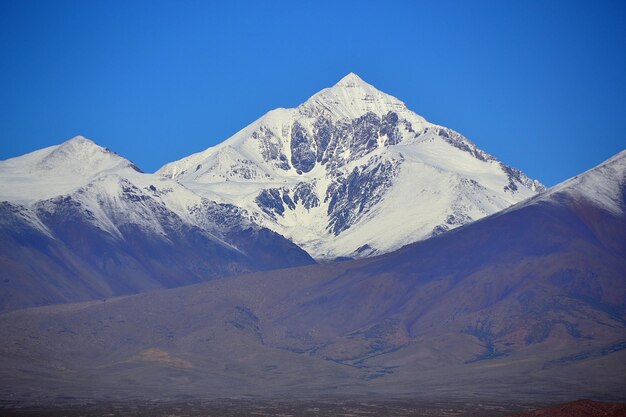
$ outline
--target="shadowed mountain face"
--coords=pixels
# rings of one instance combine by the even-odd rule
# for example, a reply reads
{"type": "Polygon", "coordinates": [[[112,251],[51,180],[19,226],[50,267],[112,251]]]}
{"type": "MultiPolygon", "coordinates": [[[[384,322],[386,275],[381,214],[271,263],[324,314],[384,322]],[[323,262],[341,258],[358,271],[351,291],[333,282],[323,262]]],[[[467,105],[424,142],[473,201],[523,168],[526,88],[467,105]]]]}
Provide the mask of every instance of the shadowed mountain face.
{"type": "Polygon", "coordinates": [[[78,137],[63,144],[6,161],[0,162],[0,311],[65,302],[79,301],[135,293],[152,289],[176,287],[246,272],[309,264],[314,262],[308,254],[281,236],[252,222],[243,210],[200,197],[176,183],[154,175],[141,173],[132,163],[84,138],[78,137]]]}
{"type": "Polygon", "coordinates": [[[57,396],[124,398],[129,395],[159,398],[207,397],[291,395],[295,396],[360,395],[513,399],[520,402],[568,400],[585,397],[625,400],[626,364],[626,153],[622,153],[600,166],[529,201],[472,224],[376,258],[251,274],[188,287],[96,302],[17,311],[0,316],[0,374],[2,395],[51,401],[57,396]]]}

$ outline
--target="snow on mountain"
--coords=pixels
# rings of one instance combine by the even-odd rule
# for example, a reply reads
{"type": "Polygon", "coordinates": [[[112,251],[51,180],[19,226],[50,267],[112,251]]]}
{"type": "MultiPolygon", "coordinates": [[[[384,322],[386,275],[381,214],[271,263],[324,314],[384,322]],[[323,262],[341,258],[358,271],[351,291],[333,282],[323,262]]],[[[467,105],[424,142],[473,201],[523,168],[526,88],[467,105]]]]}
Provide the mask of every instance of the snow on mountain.
{"type": "Polygon", "coordinates": [[[151,174],[144,174],[130,161],[82,136],[77,136],[59,145],[46,148],[25,155],[0,162],[0,201],[8,201],[42,209],[50,208],[63,198],[69,196],[89,213],[93,223],[113,235],[120,236],[116,223],[134,222],[163,235],[163,231],[157,220],[145,211],[145,201],[142,197],[126,198],[132,195],[148,194],[178,215],[189,219],[188,208],[193,205],[201,203],[202,198],[179,184],[151,174]],[[175,198],[168,197],[173,193],[175,198]]]}
{"type": "Polygon", "coordinates": [[[617,216],[622,216],[626,211],[626,150],[623,150],[601,164],[587,171],[551,188],[534,199],[527,203],[532,203],[538,200],[543,201],[549,200],[554,198],[560,194],[566,194],[575,200],[584,199],[609,212],[617,216]]]}
{"type": "Polygon", "coordinates": [[[207,211],[215,212],[215,207],[222,207],[224,211],[236,212],[239,218],[237,226],[242,228],[257,227],[243,210],[210,200],[195,193],[177,182],[158,175],[144,173],[130,161],[82,136],[78,136],[59,145],[46,148],[25,155],[0,162],[0,200],[21,206],[32,212],[26,216],[35,225],[42,226],[34,212],[44,212],[56,210],[62,201],[69,199],[82,211],[92,224],[113,236],[121,237],[120,227],[130,223],[165,239],[169,238],[163,226],[163,216],[202,229],[214,240],[221,241],[220,230],[228,226],[223,223],[212,223],[207,211]]]}
{"type": "Polygon", "coordinates": [[[78,188],[95,176],[120,170],[129,171],[140,171],[131,162],[109,150],[99,146],[90,140],[79,135],[59,145],[48,147],[25,155],[0,162],[0,200],[13,201],[28,203],[67,193],[78,188]]]}
{"type": "Polygon", "coordinates": [[[255,221],[289,238],[318,259],[330,259],[343,256],[360,257],[387,252],[489,215],[534,195],[545,188],[521,172],[498,161],[453,130],[430,123],[407,108],[403,102],[378,90],[351,72],[331,88],[322,90],[297,108],[272,110],[221,144],[164,166],[156,173],[177,181],[201,195],[239,206],[252,213],[255,221]]]}
{"type": "Polygon", "coordinates": [[[256,224],[244,210],[200,196],[177,182],[159,175],[142,173],[133,163],[85,138],[79,136],[59,145],[0,162],[0,251],[2,255],[0,278],[4,279],[0,310],[59,302],[74,301],[132,293],[149,289],[179,286],[239,273],[313,263],[311,257],[287,239],[256,224]]]}

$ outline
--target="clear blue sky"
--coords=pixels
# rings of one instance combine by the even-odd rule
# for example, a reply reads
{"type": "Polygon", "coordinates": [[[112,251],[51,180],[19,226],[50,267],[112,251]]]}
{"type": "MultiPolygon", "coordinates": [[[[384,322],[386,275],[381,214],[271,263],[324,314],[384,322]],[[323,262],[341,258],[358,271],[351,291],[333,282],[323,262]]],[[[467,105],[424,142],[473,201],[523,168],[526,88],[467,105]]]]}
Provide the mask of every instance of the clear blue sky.
{"type": "Polygon", "coordinates": [[[626,1],[529,1],[190,1],[0,0],[0,160],[59,143],[80,133],[130,159],[146,171],[154,171],[162,165],[222,141],[273,108],[295,106],[352,71],[380,89],[405,101],[411,109],[431,121],[460,131],[486,151],[550,186],[596,165],[626,147],[626,1]]]}

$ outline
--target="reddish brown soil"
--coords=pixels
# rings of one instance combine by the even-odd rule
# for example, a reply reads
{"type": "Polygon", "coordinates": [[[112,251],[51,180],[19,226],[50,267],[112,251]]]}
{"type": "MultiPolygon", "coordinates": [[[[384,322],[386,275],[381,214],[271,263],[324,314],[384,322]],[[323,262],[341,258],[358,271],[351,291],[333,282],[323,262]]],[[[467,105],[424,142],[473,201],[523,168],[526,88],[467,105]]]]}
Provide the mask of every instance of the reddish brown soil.
{"type": "Polygon", "coordinates": [[[573,402],[559,405],[515,415],[510,417],[626,417],[626,404],[607,403],[589,400],[580,400],[573,402]]]}

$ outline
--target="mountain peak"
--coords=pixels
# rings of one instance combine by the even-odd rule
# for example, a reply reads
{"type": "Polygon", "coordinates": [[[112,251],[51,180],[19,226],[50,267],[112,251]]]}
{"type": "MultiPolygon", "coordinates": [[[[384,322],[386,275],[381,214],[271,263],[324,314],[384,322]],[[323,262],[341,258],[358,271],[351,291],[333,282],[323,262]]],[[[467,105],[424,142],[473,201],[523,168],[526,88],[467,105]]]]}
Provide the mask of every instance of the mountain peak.
{"type": "Polygon", "coordinates": [[[81,135],[77,135],[61,144],[40,162],[39,166],[45,169],[62,165],[82,174],[95,173],[107,170],[116,169],[131,168],[138,172],[142,172],[134,163],[113,151],[105,147],[99,145],[93,141],[81,135]]]}
{"type": "Polygon", "coordinates": [[[103,159],[120,161],[124,160],[124,158],[86,138],[84,136],[78,135],[66,141],[59,145],[43,159],[39,164],[41,168],[47,168],[48,166],[55,167],[60,164],[84,165],[88,165],[94,162],[94,158],[100,161],[103,159]]]}
{"type": "Polygon", "coordinates": [[[357,88],[362,87],[368,84],[361,78],[356,74],[354,72],[350,72],[350,73],[343,77],[335,86],[339,87],[348,88],[357,88]]]}
{"type": "Polygon", "coordinates": [[[82,143],[96,145],[93,141],[81,135],[77,135],[66,141],[63,143],[82,143]]]}
{"type": "Polygon", "coordinates": [[[626,149],[617,154],[595,167],[585,172],[552,187],[545,193],[540,195],[539,200],[551,199],[555,194],[564,192],[578,199],[582,199],[593,202],[597,206],[599,206],[617,215],[622,215],[626,210],[624,203],[626,195],[626,189],[623,184],[626,184],[626,149]]]}
{"type": "Polygon", "coordinates": [[[344,118],[355,119],[369,112],[382,116],[389,112],[404,113],[408,112],[406,105],[398,99],[379,90],[366,82],[351,71],[333,86],[320,91],[300,106],[300,110],[307,114],[325,114],[335,119],[340,119],[344,118]]]}
{"type": "Polygon", "coordinates": [[[0,161],[0,175],[5,183],[0,188],[0,199],[15,201],[31,201],[45,199],[68,192],[87,183],[91,178],[104,173],[130,169],[141,172],[133,163],[114,152],[109,150],[82,136],[76,136],[62,143],[4,161],[0,161]],[[24,190],[25,183],[29,188],[29,193],[25,195],[24,190]]]}
{"type": "Polygon", "coordinates": [[[81,155],[99,153],[113,153],[105,148],[99,145],[93,141],[81,135],[78,135],[60,144],[54,152],[56,154],[62,153],[68,155],[74,155],[76,154],[81,155]]]}
{"type": "Polygon", "coordinates": [[[268,113],[221,144],[167,165],[157,171],[161,175],[174,179],[209,198],[240,206],[269,228],[301,245],[318,259],[331,259],[339,256],[362,257],[393,250],[403,245],[457,227],[505,208],[535,194],[542,186],[519,171],[503,164],[454,131],[430,123],[407,108],[403,102],[365,82],[357,74],[349,73],[331,87],[320,91],[296,109],[277,109],[268,113]]]}

